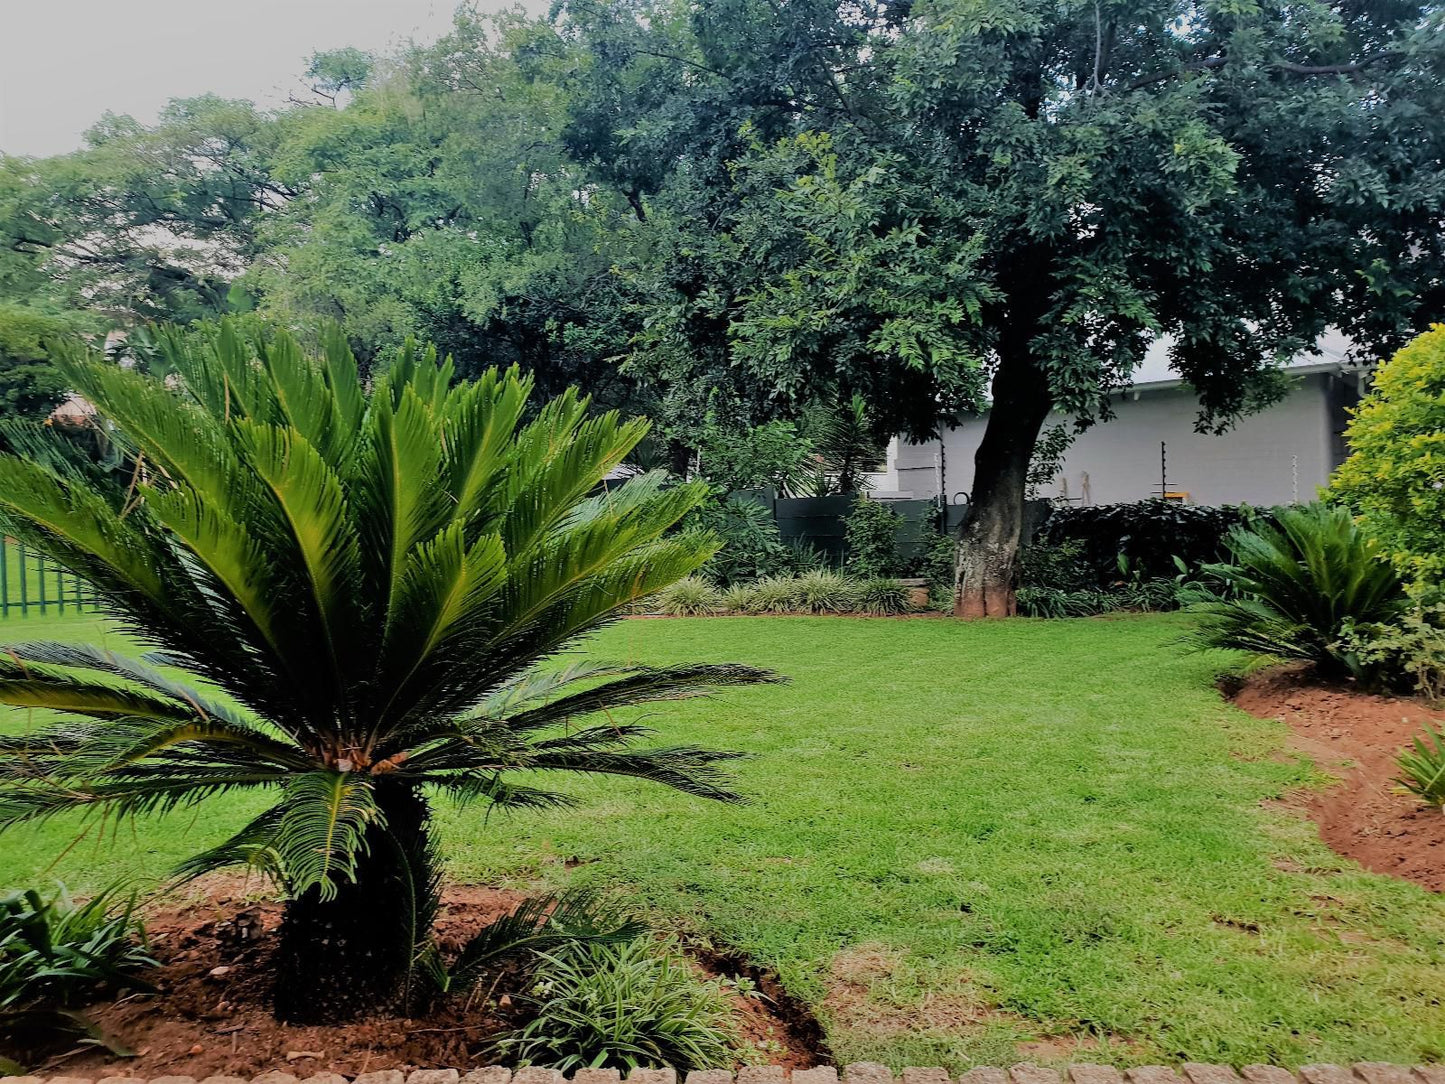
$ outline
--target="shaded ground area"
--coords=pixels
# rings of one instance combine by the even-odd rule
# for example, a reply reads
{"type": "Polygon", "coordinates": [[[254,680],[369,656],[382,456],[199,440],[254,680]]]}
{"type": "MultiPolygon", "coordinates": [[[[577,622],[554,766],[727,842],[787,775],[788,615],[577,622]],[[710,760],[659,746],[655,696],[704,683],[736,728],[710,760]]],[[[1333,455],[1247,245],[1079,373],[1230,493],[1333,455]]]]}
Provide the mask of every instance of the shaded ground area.
{"type": "Polygon", "coordinates": [[[1368,695],[1344,686],[1320,685],[1305,667],[1282,667],[1253,674],[1232,694],[1235,704],[1259,718],[1283,720],[1292,730],[1291,744],[1341,780],[1336,786],[1304,792],[1295,798],[1319,826],[1320,837],[1330,847],[1373,871],[1402,877],[1436,892],[1445,891],[1445,814],[1418,801],[1398,786],[1396,756],[1429,723],[1440,724],[1445,714],[1413,699],[1368,695]]]}
{"type": "MultiPolygon", "coordinates": [[[[122,1059],[97,1048],[57,1060],[53,1067],[84,1075],[110,1073],[144,1077],[177,1074],[201,1079],[212,1074],[249,1076],[277,1068],[302,1077],[323,1071],[353,1075],[374,1070],[474,1066],[495,1061],[484,1053],[488,1038],[525,1020],[525,1010],[511,999],[506,978],[468,1003],[453,998],[418,1019],[380,1018],[342,1026],[294,1027],[276,1023],[268,1007],[273,978],[272,946],[281,908],[273,903],[254,903],[228,882],[216,880],[205,900],[154,914],[147,923],[161,969],[152,978],[160,992],[93,1007],[90,1014],[108,1035],[134,1051],[136,1056],[122,1059]]],[[[801,1069],[816,1063],[806,1031],[807,1021],[788,1016],[789,1004],[734,997],[738,1033],[757,1058],[801,1069]]],[[[513,909],[524,897],[521,893],[476,887],[449,888],[437,929],[443,953],[457,950],[480,926],[513,909]]],[[[736,969],[699,966],[710,974],[737,974],[736,969]]]]}

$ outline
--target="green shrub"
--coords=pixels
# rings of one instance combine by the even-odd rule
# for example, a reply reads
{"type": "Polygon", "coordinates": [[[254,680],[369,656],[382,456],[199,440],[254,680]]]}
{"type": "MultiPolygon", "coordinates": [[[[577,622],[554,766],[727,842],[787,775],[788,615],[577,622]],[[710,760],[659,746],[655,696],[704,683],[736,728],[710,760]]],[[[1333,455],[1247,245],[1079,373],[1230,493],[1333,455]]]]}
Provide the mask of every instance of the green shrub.
{"type": "Polygon", "coordinates": [[[655,596],[656,609],[670,616],[707,616],[721,613],[726,607],[723,592],[700,577],[691,576],[670,585],[655,596]]]}
{"type": "Polygon", "coordinates": [[[909,612],[911,606],[909,589],[890,578],[875,578],[861,581],[855,586],[853,594],[856,607],[859,611],[875,616],[891,616],[909,612]]]}
{"type": "Polygon", "coordinates": [[[1090,590],[1098,586],[1097,578],[1085,559],[1083,542],[1078,539],[1067,539],[1059,542],[1043,540],[1035,542],[1021,549],[1018,559],[1019,584],[1021,588],[1037,588],[1066,593],[1090,590]]]}
{"type": "Polygon", "coordinates": [[[519,1065],[541,1065],[569,1072],[582,1068],[616,1068],[625,1072],[640,1067],[670,1067],[688,1071],[727,1066],[734,1058],[728,994],[722,982],[702,979],[674,947],[637,941],[621,944],[589,944],[564,952],[544,955],[527,1000],[538,1012],[525,1026],[494,1043],[497,1054],[519,1065]]]}
{"type": "Polygon", "coordinates": [[[800,612],[814,614],[843,613],[857,609],[857,596],[854,582],[839,573],[824,571],[815,571],[796,577],[795,596],[796,607],[800,612]]]}
{"type": "Polygon", "coordinates": [[[773,678],[747,666],[553,667],[548,660],[706,562],[712,539],[676,527],[708,494],[648,473],[593,493],[647,431],[647,422],[594,412],[575,390],[529,409],[532,381],[513,368],[457,383],[451,363],[409,342],[365,383],[340,329],[323,327],[314,353],[285,331],[250,339],[226,322],[206,333],[160,332],[169,378],[159,379],[92,356],[60,359],[66,378],[147,460],[149,483],[127,504],[41,462],[0,454],[0,515],[7,533],[82,576],[130,641],[154,649],[138,659],[79,642],[24,641],[0,647],[0,703],[55,712],[50,725],[0,735],[0,808],[5,829],[74,809],[102,820],[185,809],[235,791],[255,796],[250,820],[179,865],[180,877],[245,864],[269,874],[287,900],[275,940],[275,1012],[290,1022],[334,1022],[382,1011],[405,1012],[429,993],[414,971],[431,950],[442,869],[429,805],[435,797],[533,809],[571,799],[518,781],[521,773],[602,772],[662,783],[702,798],[735,800],[720,766],[735,755],[675,744],[641,746],[648,729],[587,716],[773,678]]]}
{"type": "MultiPolygon", "coordinates": [[[[1156,499],[1137,502],[1100,505],[1070,505],[1054,507],[1035,534],[1030,548],[1075,544],[1080,576],[1088,575],[1092,582],[1076,584],[1068,589],[1107,588],[1119,578],[1118,559],[1122,553],[1142,579],[1171,578],[1176,575],[1175,557],[1182,561],[1190,575],[1196,575],[1203,564],[1220,562],[1228,558],[1226,536],[1231,529],[1268,519],[1270,514],[1245,506],[1194,506],[1156,499]]],[[[1029,586],[1051,586],[1042,582],[1029,586]]]]}
{"type": "Polygon", "coordinates": [[[859,495],[846,522],[846,533],[848,556],[846,567],[851,575],[861,578],[877,578],[895,574],[898,566],[897,547],[898,532],[902,523],[901,517],[884,503],[870,499],[865,495],[859,495]]]}
{"type": "Polygon", "coordinates": [[[141,971],[157,965],[147,952],[143,928],[135,912],[134,900],[119,901],[114,892],[102,893],[83,905],[76,905],[62,887],[53,898],[45,899],[32,890],[0,899],[0,1050],[20,1058],[39,1058],[77,1041],[104,1042],[102,1036],[76,1008],[124,988],[150,990],[137,976],[141,971]]]}
{"type": "Polygon", "coordinates": [[[1432,727],[1427,727],[1422,735],[1416,737],[1411,748],[1401,753],[1397,762],[1402,774],[1398,780],[1404,788],[1429,803],[1445,811],[1445,735],[1432,727]]]}
{"type": "Polygon", "coordinates": [[[795,550],[783,541],[770,507],[758,501],[739,496],[722,497],[715,496],[697,508],[688,519],[688,525],[708,530],[718,537],[722,545],[703,568],[702,573],[714,584],[724,586],[790,572],[794,569],[798,558],[795,550]]]}
{"type": "Polygon", "coordinates": [[[1436,703],[1445,701],[1445,604],[1437,604],[1427,607],[1419,606],[1390,623],[1348,624],[1341,637],[1339,651],[1347,657],[1354,656],[1352,669],[1379,675],[1379,680],[1401,691],[1414,693],[1436,703]]]}
{"type": "Polygon", "coordinates": [[[1356,410],[1346,433],[1352,453],[1336,472],[1329,491],[1357,512],[1361,525],[1376,538],[1402,575],[1424,584],[1445,581],[1445,325],[1436,325],[1404,347],[1375,373],[1372,389],[1356,410]]]}
{"type": "Polygon", "coordinates": [[[1096,589],[1065,590],[1043,587],[1020,587],[1016,599],[1020,614],[1031,617],[1059,618],[1091,616],[1130,608],[1121,595],[1096,589]]]}
{"type": "Polygon", "coordinates": [[[1390,623],[1401,614],[1406,601],[1398,575],[1380,556],[1376,544],[1356,525],[1347,510],[1317,503],[1278,511],[1278,527],[1262,523],[1253,528],[1235,527],[1227,539],[1234,563],[1205,566],[1207,573],[1217,578],[1227,593],[1206,593],[1191,608],[1199,621],[1193,638],[1198,645],[1313,662],[1326,674],[1354,676],[1369,684],[1376,676],[1360,666],[1356,656],[1340,647],[1345,630],[1370,623],[1390,623]]]}
{"type": "Polygon", "coordinates": [[[434,948],[423,960],[440,990],[451,993],[472,993],[507,965],[535,966],[545,955],[566,952],[587,944],[620,944],[638,939],[648,932],[646,924],[627,918],[611,903],[591,888],[574,888],[566,891],[534,897],[522,902],[514,910],[491,921],[468,940],[448,967],[434,948]]]}
{"type": "Polygon", "coordinates": [[[920,573],[928,585],[930,606],[942,610],[951,610],[953,605],[957,556],[957,539],[948,533],[939,531],[930,533],[927,537],[920,573]]]}

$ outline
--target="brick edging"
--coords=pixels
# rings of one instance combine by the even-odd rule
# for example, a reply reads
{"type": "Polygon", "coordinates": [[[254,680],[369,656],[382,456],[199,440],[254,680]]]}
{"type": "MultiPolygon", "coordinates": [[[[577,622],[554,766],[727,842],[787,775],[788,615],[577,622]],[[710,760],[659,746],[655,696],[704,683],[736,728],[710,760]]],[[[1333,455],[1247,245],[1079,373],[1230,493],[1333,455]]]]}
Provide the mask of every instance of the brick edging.
{"type": "MultiPolygon", "coordinates": [[[[1095,1064],[1075,1064],[1061,1070],[1024,1063],[1007,1068],[977,1067],[955,1077],[938,1067],[907,1067],[897,1075],[880,1063],[852,1063],[841,1070],[841,1084],[990,1084],[1326,1084],[1445,1084],[1445,1065],[1406,1066],[1382,1062],[1363,1062],[1348,1066],[1317,1064],[1301,1066],[1297,1073],[1272,1065],[1244,1065],[1237,1071],[1229,1066],[1185,1062],[1178,1070],[1168,1066],[1142,1066],[1123,1070],[1095,1064]]],[[[456,1069],[392,1070],[364,1073],[353,1078],[326,1072],[303,1077],[275,1070],[249,1078],[214,1074],[198,1081],[191,1076],[165,1075],[147,1079],[128,1076],[85,1077],[68,1075],[4,1077],[5,1084],[567,1084],[620,1084],[621,1076],[616,1069],[581,1069],[568,1078],[560,1070],[532,1067],[513,1070],[498,1065],[463,1072],[456,1069]]],[[[780,1066],[745,1066],[736,1070],[701,1070],[681,1074],[683,1084],[840,1084],[840,1071],[832,1066],[790,1071],[780,1066]]],[[[673,1069],[636,1069],[627,1076],[627,1084],[679,1084],[679,1074],[673,1069]]]]}

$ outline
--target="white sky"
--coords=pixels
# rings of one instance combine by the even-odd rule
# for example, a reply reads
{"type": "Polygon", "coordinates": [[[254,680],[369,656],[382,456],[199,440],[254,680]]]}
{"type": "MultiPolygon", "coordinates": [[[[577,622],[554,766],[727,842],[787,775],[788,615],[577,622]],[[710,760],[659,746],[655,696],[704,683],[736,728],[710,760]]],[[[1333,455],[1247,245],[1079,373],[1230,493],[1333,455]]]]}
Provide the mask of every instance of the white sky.
{"type": "MultiPolygon", "coordinates": [[[[275,106],[299,86],[299,78],[312,51],[350,46],[380,52],[411,39],[431,41],[447,31],[458,0],[61,0],[0,0],[0,152],[46,156],[78,148],[82,133],[107,110],[151,122],[169,99],[210,92],[275,106]]],[[[506,6],[499,0],[480,0],[479,9],[492,10],[506,6]]]]}

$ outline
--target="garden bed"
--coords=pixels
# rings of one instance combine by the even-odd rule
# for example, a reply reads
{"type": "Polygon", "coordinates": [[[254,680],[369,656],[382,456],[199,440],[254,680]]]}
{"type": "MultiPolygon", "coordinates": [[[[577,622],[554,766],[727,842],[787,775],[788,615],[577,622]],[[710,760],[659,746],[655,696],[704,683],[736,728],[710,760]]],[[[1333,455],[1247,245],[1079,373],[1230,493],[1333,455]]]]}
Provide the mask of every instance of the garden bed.
{"type": "MultiPolygon", "coordinates": [[[[369,1071],[447,1066],[467,1068],[493,1061],[483,1053],[489,1038],[522,1022],[525,1012],[499,989],[493,1006],[482,996],[472,1008],[452,998],[418,1019],[380,1017],[344,1025],[295,1027],[276,1022],[269,1009],[274,933],[280,918],[280,905],[248,903],[242,890],[220,880],[204,901],[155,913],[147,922],[154,954],[163,966],[151,977],[159,992],[95,1006],[88,1012],[108,1036],[134,1051],[135,1057],[119,1057],[95,1047],[57,1061],[63,1071],[83,1076],[116,1075],[147,1077],[175,1073],[200,1079],[213,1074],[248,1076],[279,1069],[303,1077],[324,1071],[353,1075],[369,1071]]],[[[797,1008],[766,975],[755,979],[768,1000],[734,997],[736,1027],[743,1042],[771,1063],[802,1069],[817,1063],[816,1024],[797,1017],[797,1008]]],[[[513,909],[524,898],[520,893],[461,885],[446,890],[437,932],[444,951],[456,948],[484,924],[513,909]]],[[[747,967],[738,961],[712,957],[699,959],[696,966],[710,975],[736,975],[747,967]]]]}
{"type": "Polygon", "coordinates": [[[1318,825],[1323,842],[1370,870],[1404,878],[1437,892],[1445,891],[1445,812],[1424,805],[1398,788],[1396,757],[1429,721],[1438,723],[1445,714],[1413,699],[1365,694],[1343,685],[1321,685],[1305,667],[1277,667],[1251,675],[1230,692],[1236,705],[1258,717],[1283,720],[1292,730],[1292,746],[1312,757],[1322,769],[1336,775],[1341,782],[1325,789],[1302,792],[1294,800],[1318,825]]]}

